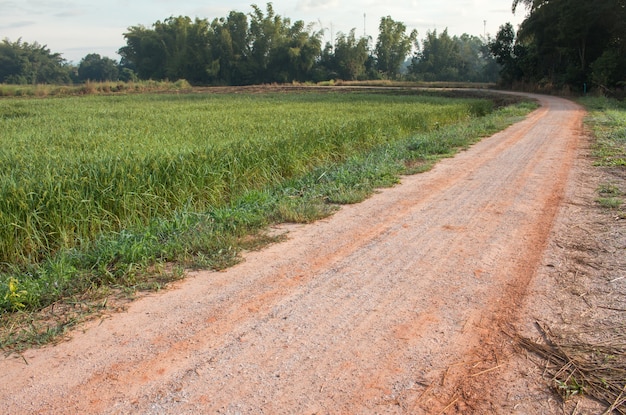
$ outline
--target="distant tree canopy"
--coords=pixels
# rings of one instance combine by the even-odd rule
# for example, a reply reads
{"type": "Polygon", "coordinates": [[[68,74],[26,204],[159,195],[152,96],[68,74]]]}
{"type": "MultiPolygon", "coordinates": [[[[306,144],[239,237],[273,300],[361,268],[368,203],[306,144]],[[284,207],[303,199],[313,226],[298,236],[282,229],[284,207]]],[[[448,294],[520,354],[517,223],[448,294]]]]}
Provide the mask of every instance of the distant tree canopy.
{"type": "Polygon", "coordinates": [[[81,81],[114,81],[119,79],[119,66],[117,62],[107,57],[102,57],[98,54],[89,54],[82,59],[78,67],[78,79],[81,81]]]}
{"type": "Polygon", "coordinates": [[[187,17],[171,17],[162,22],[156,22],[151,29],[140,26],[131,27],[124,35],[128,45],[118,50],[122,58],[134,65],[140,78],[165,79],[185,79],[192,83],[201,84],[241,84],[304,81],[311,79],[313,69],[321,53],[321,33],[311,31],[301,20],[291,24],[290,20],[275,14],[272,5],[268,3],[266,13],[253,4],[253,12],[248,15],[232,11],[227,18],[216,19],[210,23],[205,18],[192,20],[187,17]]]}
{"type": "MultiPolygon", "coordinates": [[[[301,21],[293,22],[276,14],[270,2],[264,11],[254,4],[249,14],[233,11],[225,18],[215,19],[210,23],[205,19],[196,19],[180,16],[156,22],[151,28],[133,26],[124,34],[127,44],[118,51],[123,60],[135,69],[140,79],[185,79],[194,84],[227,84],[231,85],[299,81],[316,81],[332,79],[354,80],[386,78],[395,79],[399,77],[405,61],[417,44],[417,31],[408,32],[405,25],[388,16],[381,19],[375,48],[370,50],[371,37],[357,38],[354,28],[347,34],[339,33],[333,44],[327,43],[323,49],[321,43],[323,31],[315,31],[301,21]]],[[[496,64],[489,54],[485,43],[482,39],[465,35],[451,39],[454,44],[454,59],[444,68],[418,64],[423,58],[433,59],[438,50],[437,45],[448,39],[438,39],[435,32],[433,40],[425,41],[425,54],[416,55],[412,69],[412,77],[434,80],[491,81],[495,81],[496,64]],[[431,71],[423,77],[417,73],[425,68],[431,71]]]]}
{"type": "Polygon", "coordinates": [[[421,49],[413,58],[408,72],[416,79],[426,81],[484,82],[494,82],[498,77],[499,66],[491,55],[486,43],[481,38],[464,34],[460,37],[450,37],[446,28],[441,34],[437,35],[437,31],[429,31],[423,41],[421,49]]]}
{"type": "Polygon", "coordinates": [[[356,80],[363,80],[369,78],[367,63],[370,56],[368,45],[370,39],[363,37],[357,40],[354,28],[348,34],[338,33],[334,47],[330,43],[325,46],[320,62],[320,79],[340,79],[349,81],[356,80]]]}
{"type": "Polygon", "coordinates": [[[510,84],[514,83],[560,87],[567,86],[582,90],[584,83],[606,90],[626,86],[626,0],[605,0],[599,1],[577,0],[513,0],[513,11],[521,5],[526,7],[528,14],[516,34],[510,24],[502,25],[496,37],[490,43],[489,48],[502,67],[501,77],[504,83],[510,84]]]}
{"type": "Polygon", "coordinates": [[[45,46],[40,45],[36,42],[31,44],[24,42],[19,39],[14,42],[4,39],[0,45],[0,83],[21,84],[64,84],[70,82],[71,67],[66,62],[59,53],[51,53],[49,49],[45,46]]]}
{"type": "Polygon", "coordinates": [[[302,21],[292,21],[275,13],[272,4],[268,2],[265,11],[253,4],[251,13],[231,11],[228,16],[212,20],[182,16],[172,17],[156,22],[149,27],[141,25],[129,27],[123,35],[127,44],[118,50],[120,62],[92,53],[84,57],[76,67],[69,64],[58,54],[51,53],[45,46],[5,40],[0,46],[0,83],[60,83],[94,81],[127,81],[139,79],[172,80],[184,79],[195,85],[233,85],[300,82],[331,80],[399,79],[406,76],[410,79],[433,81],[440,80],[463,81],[494,81],[499,66],[487,51],[484,39],[467,35],[450,37],[446,31],[440,34],[429,32],[420,52],[416,31],[407,32],[406,25],[387,16],[380,20],[379,31],[375,46],[370,37],[357,37],[353,28],[348,34],[339,33],[336,39],[322,47],[323,29],[317,31],[302,21]],[[413,53],[410,68],[406,58],[413,53]]]}
{"type": "Polygon", "coordinates": [[[406,33],[406,27],[403,23],[394,21],[390,16],[382,17],[379,27],[379,33],[375,49],[376,60],[378,69],[385,77],[392,79],[396,78],[399,73],[400,67],[405,60],[417,38],[418,33],[414,29],[408,36],[406,33]]]}

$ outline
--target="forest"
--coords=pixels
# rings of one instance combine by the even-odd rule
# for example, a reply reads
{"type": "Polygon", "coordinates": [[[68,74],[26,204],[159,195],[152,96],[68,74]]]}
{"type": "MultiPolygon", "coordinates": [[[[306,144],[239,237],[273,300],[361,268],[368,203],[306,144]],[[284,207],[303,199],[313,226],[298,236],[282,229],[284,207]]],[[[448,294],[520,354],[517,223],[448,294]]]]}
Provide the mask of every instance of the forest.
{"type": "Polygon", "coordinates": [[[568,88],[575,91],[583,92],[589,88],[596,88],[609,93],[621,90],[622,95],[626,84],[626,0],[608,0],[596,1],[574,0],[513,0],[513,11],[525,7],[527,15],[516,33],[511,24],[502,25],[495,38],[490,41],[490,49],[493,55],[501,66],[501,83],[515,88],[546,88],[547,90],[568,88]]]}
{"type": "Polygon", "coordinates": [[[251,13],[231,11],[228,16],[213,19],[172,16],[149,26],[133,25],[123,34],[126,44],[119,49],[119,61],[93,53],[85,56],[76,66],[40,44],[4,39],[0,45],[0,84],[63,84],[89,81],[186,80],[193,85],[243,85],[277,83],[370,80],[446,81],[453,82],[498,82],[501,87],[535,90],[566,90],[583,92],[595,88],[605,92],[623,91],[626,78],[626,0],[605,0],[598,2],[575,0],[513,0],[512,11],[526,11],[526,18],[517,30],[509,23],[503,24],[495,36],[449,35],[447,30],[427,32],[421,42],[416,31],[408,32],[405,24],[388,16],[381,18],[375,43],[372,37],[357,36],[354,29],[347,33],[337,33],[332,42],[322,45],[323,32],[300,20],[294,22],[276,13],[269,2],[264,10],[253,4],[251,13]]]}

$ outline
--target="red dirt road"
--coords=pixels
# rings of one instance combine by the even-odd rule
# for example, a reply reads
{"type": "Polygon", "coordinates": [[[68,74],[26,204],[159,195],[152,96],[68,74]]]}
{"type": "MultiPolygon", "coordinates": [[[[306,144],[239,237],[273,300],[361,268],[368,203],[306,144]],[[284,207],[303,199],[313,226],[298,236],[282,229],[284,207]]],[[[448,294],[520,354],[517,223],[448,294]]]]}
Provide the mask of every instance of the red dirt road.
{"type": "MultiPolygon", "coordinates": [[[[66,343],[25,352],[24,357],[3,358],[0,376],[0,413],[15,414],[139,413],[144,414],[222,413],[264,414],[477,413],[485,396],[497,396],[498,385],[489,383],[492,373],[506,369],[507,337],[501,334],[516,320],[545,248],[581,141],[583,110],[572,102],[554,97],[536,96],[543,106],[522,122],[473,146],[424,174],[403,178],[402,184],[383,191],[361,204],[344,207],[331,218],[310,225],[282,227],[279,231],[288,231],[288,241],[246,255],[246,261],[225,272],[198,272],[166,291],[148,296],[131,304],[127,311],[85,324],[66,343]]],[[[497,413],[513,413],[511,402],[489,402],[497,413]]]]}

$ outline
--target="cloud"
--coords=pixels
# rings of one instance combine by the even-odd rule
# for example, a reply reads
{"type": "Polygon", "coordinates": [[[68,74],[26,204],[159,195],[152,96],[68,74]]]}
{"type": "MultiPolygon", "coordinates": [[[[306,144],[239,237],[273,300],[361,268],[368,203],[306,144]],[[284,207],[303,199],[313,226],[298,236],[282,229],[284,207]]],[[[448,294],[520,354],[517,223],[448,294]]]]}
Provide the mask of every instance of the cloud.
{"type": "Polygon", "coordinates": [[[15,21],[17,22],[13,22],[6,24],[0,24],[0,30],[19,29],[19,28],[28,27],[36,24],[36,22],[34,21],[15,21]]]}
{"type": "Polygon", "coordinates": [[[65,10],[54,14],[55,17],[64,18],[70,18],[74,17],[83,16],[87,14],[84,9],[73,9],[69,10],[65,10]]]}
{"type": "Polygon", "coordinates": [[[33,19],[37,20],[42,18],[59,17],[72,17],[77,16],[76,12],[77,6],[74,1],[58,0],[24,0],[20,1],[4,0],[0,0],[0,9],[2,12],[0,15],[0,27],[4,28],[7,27],[11,28],[20,27],[12,24],[13,21],[19,23],[33,19]]]}
{"type": "Polygon", "coordinates": [[[331,8],[335,8],[339,6],[339,0],[300,0],[296,6],[296,10],[308,12],[309,11],[326,10],[331,8]]]}

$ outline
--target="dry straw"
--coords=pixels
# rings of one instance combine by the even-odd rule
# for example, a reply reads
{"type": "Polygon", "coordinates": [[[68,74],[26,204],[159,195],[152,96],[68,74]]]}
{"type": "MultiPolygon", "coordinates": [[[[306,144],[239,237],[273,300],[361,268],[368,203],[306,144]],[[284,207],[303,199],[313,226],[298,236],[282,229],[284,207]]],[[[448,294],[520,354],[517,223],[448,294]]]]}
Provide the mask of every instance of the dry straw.
{"type": "Polygon", "coordinates": [[[581,395],[585,395],[606,405],[607,409],[604,413],[608,415],[612,413],[626,414],[626,343],[595,345],[583,343],[566,343],[552,334],[548,328],[536,323],[544,342],[540,343],[525,337],[518,337],[519,345],[532,352],[546,361],[546,373],[550,374],[555,388],[565,400],[581,395]]]}

